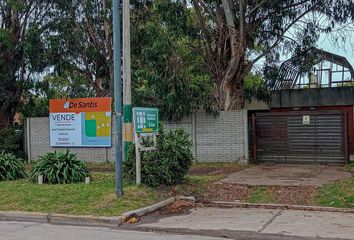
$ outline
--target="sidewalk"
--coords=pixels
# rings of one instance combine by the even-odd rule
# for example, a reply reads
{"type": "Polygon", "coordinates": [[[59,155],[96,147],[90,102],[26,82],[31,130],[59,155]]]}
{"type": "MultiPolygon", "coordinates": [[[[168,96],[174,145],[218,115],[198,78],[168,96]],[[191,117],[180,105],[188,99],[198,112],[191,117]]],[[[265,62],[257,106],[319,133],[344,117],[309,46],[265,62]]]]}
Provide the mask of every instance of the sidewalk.
{"type": "Polygon", "coordinates": [[[162,217],[157,219],[147,217],[138,227],[144,229],[149,228],[159,230],[177,229],[191,231],[235,231],[254,232],[260,234],[277,234],[289,236],[305,237],[345,239],[354,239],[354,213],[325,212],[311,211],[289,210],[253,209],[231,208],[198,208],[187,214],[176,216],[162,217]]]}

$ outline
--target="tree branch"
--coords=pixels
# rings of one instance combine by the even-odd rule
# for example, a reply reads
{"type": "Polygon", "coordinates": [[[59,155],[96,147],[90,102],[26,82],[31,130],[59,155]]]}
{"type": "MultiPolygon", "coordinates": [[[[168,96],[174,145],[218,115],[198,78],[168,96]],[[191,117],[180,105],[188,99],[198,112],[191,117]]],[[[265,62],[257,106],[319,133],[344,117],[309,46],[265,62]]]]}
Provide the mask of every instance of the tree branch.
{"type": "Polygon", "coordinates": [[[211,35],[210,32],[207,27],[205,21],[201,12],[200,6],[199,4],[199,0],[192,0],[192,2],[194,6],[199,23],[201,27],[201,29],[203,33],[206,43],[207,54],[210,56],[212,52],[210,46],[211,45],[210,38],[211,35]]]}
{"type": "Polygon", "coordinates": [[[316,8],[317,4],[314,5],[306,11],[304,12],[295,19],[283,30],[282,34],[279,35],[277,40],[266,50],[252,61],[250,62],[251,66],[253,65],[262,58],[266,55],[278,45],[283,38],[287,31],[298,21],[307,14],[312,11],[316,8]]]}

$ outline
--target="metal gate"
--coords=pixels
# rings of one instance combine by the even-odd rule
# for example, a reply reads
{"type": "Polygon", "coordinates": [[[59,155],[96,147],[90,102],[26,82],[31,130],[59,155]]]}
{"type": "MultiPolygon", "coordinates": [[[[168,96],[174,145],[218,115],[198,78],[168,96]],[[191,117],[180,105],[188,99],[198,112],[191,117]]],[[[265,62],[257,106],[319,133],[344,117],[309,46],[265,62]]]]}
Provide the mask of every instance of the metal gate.
{"type": "Polygon", "coordinates": [[[253,139],[257,139],[253,143],[253,159],[257,162],[300,163],[319,164],[345,164],[348,160],[347,123],[347,117],[345,112],[337,111],[308,111],[304,112],[261,113],[253,114],[253,139]]]}

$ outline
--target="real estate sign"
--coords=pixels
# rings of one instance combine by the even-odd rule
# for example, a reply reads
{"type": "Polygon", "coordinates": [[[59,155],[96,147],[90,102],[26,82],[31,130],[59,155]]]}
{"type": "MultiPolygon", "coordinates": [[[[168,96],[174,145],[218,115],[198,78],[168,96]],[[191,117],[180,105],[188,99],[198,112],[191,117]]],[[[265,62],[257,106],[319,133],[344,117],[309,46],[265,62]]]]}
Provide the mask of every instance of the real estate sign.
{"type": "Polygon", "coordinates": [[[50,145],[54,147],[111,147],[111,98],[80,98],[78,99],[52,99],[49,104],[50,118],[50,145]]]}

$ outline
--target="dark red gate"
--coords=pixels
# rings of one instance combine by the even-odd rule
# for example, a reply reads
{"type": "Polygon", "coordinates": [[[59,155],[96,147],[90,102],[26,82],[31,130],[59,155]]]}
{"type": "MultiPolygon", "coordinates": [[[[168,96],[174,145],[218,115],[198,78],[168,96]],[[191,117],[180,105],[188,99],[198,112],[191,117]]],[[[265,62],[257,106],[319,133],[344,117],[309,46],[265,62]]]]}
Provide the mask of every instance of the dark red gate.
{"type": "Polygon", "coordinates": [[[271,113],[258,113],[253,116],[253,144],[253,159],[259,163],[266,162],[289,163],[329,164],[345,164],[348,160],[347,124],[346,113],[341,111],[292,111],[294,112],[271,113]]]}

